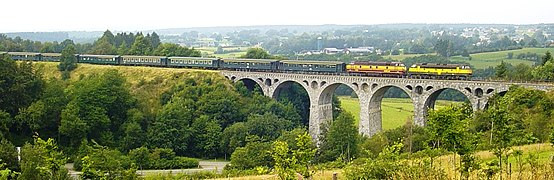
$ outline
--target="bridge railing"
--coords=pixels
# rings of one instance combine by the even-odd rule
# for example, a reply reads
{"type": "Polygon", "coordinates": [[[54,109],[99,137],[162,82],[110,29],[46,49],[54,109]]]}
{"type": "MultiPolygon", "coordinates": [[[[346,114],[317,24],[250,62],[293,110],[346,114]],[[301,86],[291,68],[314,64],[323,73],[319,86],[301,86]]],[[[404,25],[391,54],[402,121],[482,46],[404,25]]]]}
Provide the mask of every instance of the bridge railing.
{"type": "Polygon", "coordinates": [[[255,70],[247,69],[241,69],[239,70],[233,70],[231,71],[242,72],[265,73],[278,73],[291,74],[314,75],[321,75],[338,76],[361,77],[373,77],[392,78],[409,79],[413,79],[446,80],[472,81],[479,82],[493,82],[502,83],[525,84],[550,84],[554,83],[554,81],[544,80],[508,80],[492,78],[473,77],[466,79],[441,79],[430,77],[417,77],[398,75],[390,75],[368,74],[364,74],[360,73],[358,74],[335,72],[326,72],[304,71],[278,71],[280,72],[270,70],[264,71],[255,70]]]}

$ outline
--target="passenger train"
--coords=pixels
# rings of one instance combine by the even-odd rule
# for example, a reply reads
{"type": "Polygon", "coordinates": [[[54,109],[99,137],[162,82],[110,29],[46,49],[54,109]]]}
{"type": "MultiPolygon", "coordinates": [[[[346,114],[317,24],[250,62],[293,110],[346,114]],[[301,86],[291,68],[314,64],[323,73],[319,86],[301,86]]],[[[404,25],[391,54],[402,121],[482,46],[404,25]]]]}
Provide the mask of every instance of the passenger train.
{"type": "MultiPolygon", "coordinates": [[[[413,64],[409,69],[401,62],[352,62],[347,64],[343,62],[331,61],[285,60],[261,59],[239,59],[188,57],[143,56],[134,56],[75,54],[78,63],[114,65],[145,66],[150,66],[180,68],[194,68],[249,71],[284,72],[299,73],[328,73],[349,75],[370,76],[395,77],[425,78],[448,79],[469,79],[472,74],[472,70],[469,65],[457,64],[446,64],[424,63],[413,64]]],[[[46,61],[59,62],[61,57],[61,53],[43,53],[21,52],[0,52],[0,54],[6,54],[15,60],[46,61]]]]}

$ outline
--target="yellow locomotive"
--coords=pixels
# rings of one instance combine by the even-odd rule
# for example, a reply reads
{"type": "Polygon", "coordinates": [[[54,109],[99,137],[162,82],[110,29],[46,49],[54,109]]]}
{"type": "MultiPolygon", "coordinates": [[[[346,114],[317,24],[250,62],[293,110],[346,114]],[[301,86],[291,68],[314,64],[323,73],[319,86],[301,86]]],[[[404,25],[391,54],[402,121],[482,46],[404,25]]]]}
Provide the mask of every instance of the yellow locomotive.
{"type": "Polygon", "coordinates": [[[469,65],[455,64],[447,64],[425,63],[418,63],[412,65],[408,70],[408,75],[411,77],[423,78],[434,77],[439,77],[448,79],[452,79],[467,78],[472,75],[472,70],[469,65]]]}
{"type": "Polygon", "coordinates": [[[368,62],[352,62],[346,65],[346,71],[349,73],[368,74],[372,74],[384,76],[401,76],[405,75],[406,71],[406,68],[404,64],[400,62],[372,62],[366,61],[368,62]]]}

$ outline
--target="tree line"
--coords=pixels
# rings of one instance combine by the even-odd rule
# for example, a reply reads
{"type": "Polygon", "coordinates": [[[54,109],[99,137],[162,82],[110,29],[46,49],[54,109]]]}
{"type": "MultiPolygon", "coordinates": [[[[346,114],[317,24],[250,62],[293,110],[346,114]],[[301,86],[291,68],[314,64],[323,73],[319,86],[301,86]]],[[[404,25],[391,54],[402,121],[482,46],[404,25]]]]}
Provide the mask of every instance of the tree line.
{"type": "Polygon", "coordinates": [[[100,38],[93,43],[76,44],[72,40],[68,39],[61,42],[44,42],[25,40],[18,37],[14,38],[10,38],[3,34],[0,34],[0,51],[25,52],[58,53],[60,53],[69,46],[74,46],[76,53],[83,54],[112,55],[130,55],[153,56],[173,56],[196,57],[200,57],[201,53],[193,48],[184,47],[173,43],[161,43],[160,38],[156,32],[146,34],[146,36],[139,32],[135,34],[131,33],[118,33],[115,35],[107,29],[100,38]]]}

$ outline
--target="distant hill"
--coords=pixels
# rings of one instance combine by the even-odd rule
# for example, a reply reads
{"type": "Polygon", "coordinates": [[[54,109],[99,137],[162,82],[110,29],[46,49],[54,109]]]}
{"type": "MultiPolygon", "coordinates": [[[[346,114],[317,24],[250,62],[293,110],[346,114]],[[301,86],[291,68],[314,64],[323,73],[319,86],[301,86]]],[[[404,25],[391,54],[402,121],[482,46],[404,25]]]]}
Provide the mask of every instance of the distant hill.
{"type": "Polygon", "coordinates": [[[92,42],[101,36],[103,32],[101,31],[73,31],[65,32],[23,32],[3,33],[12,38],[19,37],[23,39],[28,39],[33,41],[50,42],[56,41],[61,42],[66,39],[71,39],[77,43],[88,43],[92,42]]]}

